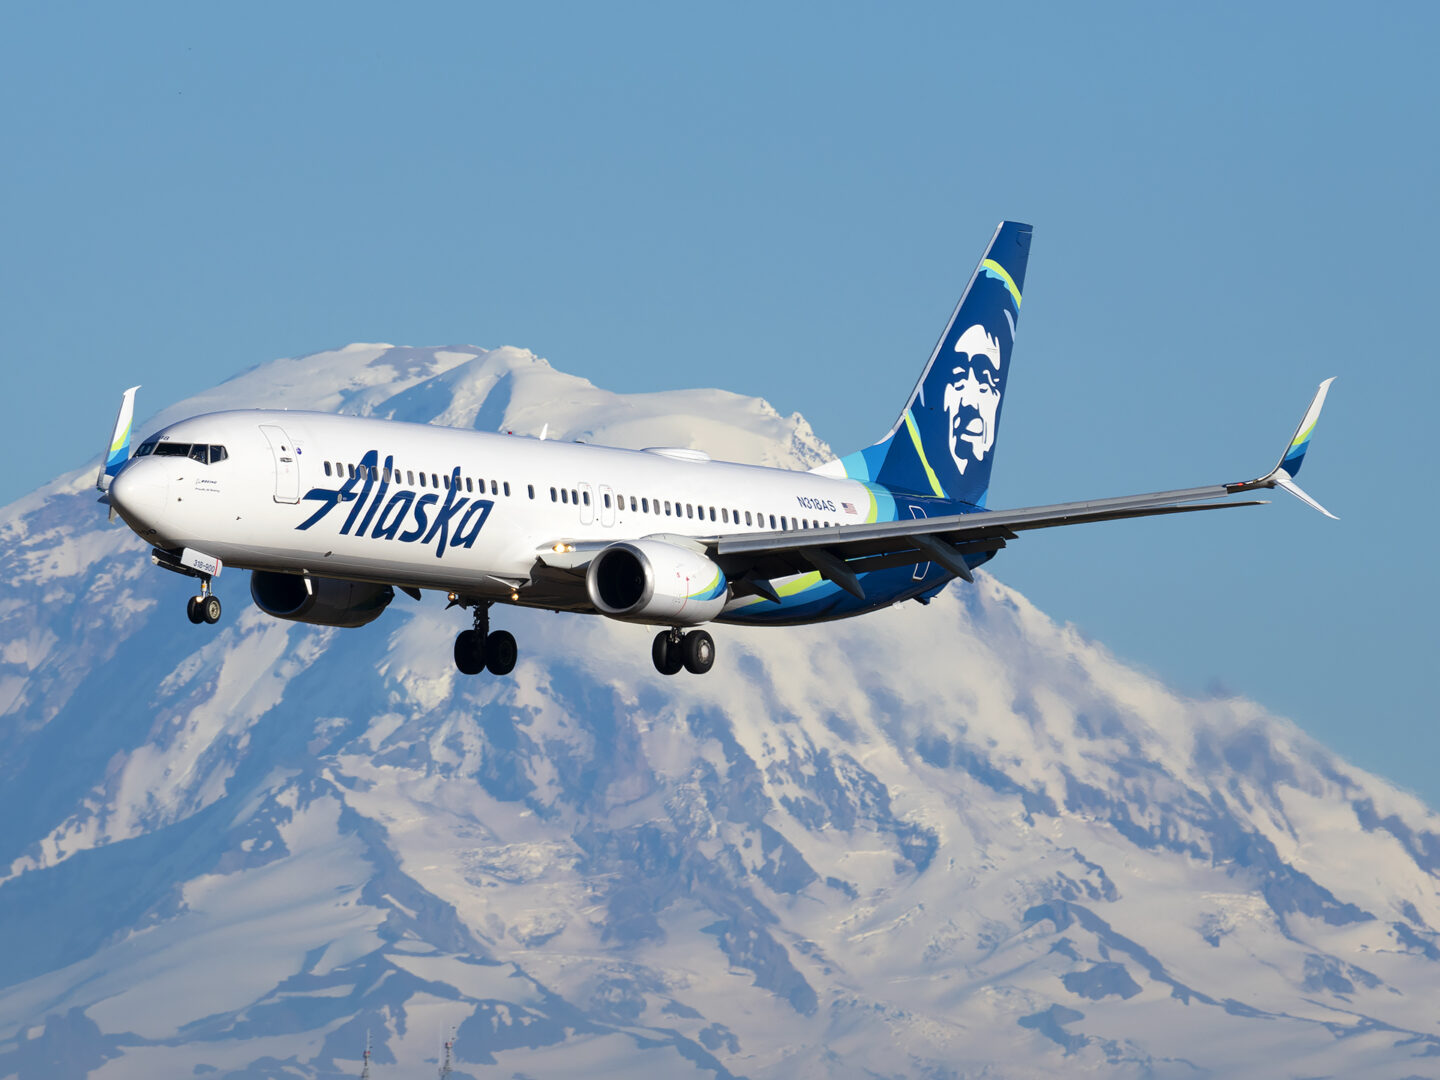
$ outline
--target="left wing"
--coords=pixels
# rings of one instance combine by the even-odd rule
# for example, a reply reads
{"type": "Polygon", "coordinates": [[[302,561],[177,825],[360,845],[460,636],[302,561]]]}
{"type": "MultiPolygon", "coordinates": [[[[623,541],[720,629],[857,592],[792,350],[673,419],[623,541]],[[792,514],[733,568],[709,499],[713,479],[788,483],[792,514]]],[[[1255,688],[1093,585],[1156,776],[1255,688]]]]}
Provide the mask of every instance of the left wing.
{"type": "Polygon", "coordinates": [[[1280,487],[1330,517],[1334,517],[1294,483],[1331,382],[1323,381],[1278,465],[1267,474],[1254,480],[1153,493],[1000,511],[981,511],[945,517],[925,518],[823,529],[722,536],[706,540],[707,546],[738,590],[770,595],[769,579],[814,571],[861,599],[865,596],[857,575],[868,571],[932,561],[969,582],[974,580],[964,555],[995,551],[1024,531],[1084,523],[1259,505],[1267,500],[1211,501],[1235,494],[1280,487]]]}
{"type": "MultiPolygon", "coordinates": [[[[1270,472],[1254,480],[1152,493],[999,511],[980,510],[963,514],[836,527],[697,537],[654,533],[654,538],[703,551],[723,569],[737,595],[757,594],[779,602],[772,580],[815,571],[858,598],[865,599],[860,573],[926,562],[937,563],[964,580],[973,582],[973,575],[963,556],[996,551],[1025,531],[1085,523],[1262,505],[1266,500],[1214,501],[1231,495],[1280,487],[1331,518],[1335,517],[1294,483],[1332,379],[1323,381],[1279,463],[1270,472]]],[[[537,551],[537,565],[525,594],[529,599],[559,608],[588,608],[583,583],[585,570],[593,556],[613,541],[560,541],[537,551]]]]}

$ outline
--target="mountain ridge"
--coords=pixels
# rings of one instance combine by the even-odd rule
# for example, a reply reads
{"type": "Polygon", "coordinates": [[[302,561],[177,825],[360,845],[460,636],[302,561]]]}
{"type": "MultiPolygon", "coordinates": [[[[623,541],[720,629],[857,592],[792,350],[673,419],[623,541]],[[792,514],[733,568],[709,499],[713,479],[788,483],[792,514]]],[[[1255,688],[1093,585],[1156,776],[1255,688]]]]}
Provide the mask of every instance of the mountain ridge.
{"type": "MultiPolygon", "coordinates": [[[[368,1030],[378,1064],[419,1070],[452,1027],[462,1075],[659,1070],[733,1076],[1045,1076],[1062,1066],[1124,1076],[1426,1075],[1440,1039],[1426,1002],[1440,975],[1440,818],[1412,796],[1343,762],[1293,725],[1240,698],[1187,699],[1131,668],[984,572],[934,600],[836,624],[780,631],[721,628],[723,663],[707,677],[662,680],[649,668],[645,628],[542,612],[495,610],[521,641],[521,663],[507,680],[459,677],[448,660],[457,622],[436,604],[398,600],[375,625],[345,632],[276,622],[233,600],[220,627],[194,628],[178,615],[188,585],[149,566],[144,547],[93,503],[93,465],[0,509],[0,955],[0,1075],[146,1076],[209,1071],[233,1077],[353,1075],[368,1030]]],[[[696,445],[717,457],[809,468],[830,455],[801,417],[719,390],[617,396],[520,350],[358,345],[260,366],[159,414],[149,426],[217,407],[297,406],[626,445],[696,445]]],[[[245,578],[232,572],[218,590],[240,601],[245,578]]]]}

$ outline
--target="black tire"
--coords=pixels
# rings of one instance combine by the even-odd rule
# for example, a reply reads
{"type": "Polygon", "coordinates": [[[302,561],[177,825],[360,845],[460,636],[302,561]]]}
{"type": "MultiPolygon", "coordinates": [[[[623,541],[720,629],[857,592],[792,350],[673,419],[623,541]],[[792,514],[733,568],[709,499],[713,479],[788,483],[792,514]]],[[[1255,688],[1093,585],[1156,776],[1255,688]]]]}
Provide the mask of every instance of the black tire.
{"type": "Polygon", "coordinates": [[[652,659],[657,670],[664,675],[673,675],[679,672],[683,665],[680,647],[671,641],[669,631],[662,631],[655,637],[652,647],[652,659]]]}
{"type": "Polygon", "coordinates": [[[486,639],[485,647],[486,663],[492,673],[498,676],[508,675],[516,665],[518,653],[518,647],[514,636],[508,631],[501,630],[490,633],[486,639]]]}
{"type": "Polygon", "coordinates": [[[454,647],[454,661],[458,670],[464,675],[477,675],[485,669],[485,653],[483,640],[475,630],[469,628],[456,636],[454,647]]]}
{"type": "Polygon", "coordinates": [[[705,630],[694,630],[684,635],[679,649],[685,669],[696,675],[706,674],[714,665],[715,651],[713,639],[705,630]]]}
{"type": "Polygon", "coordinates": [[[211,594],[201,599],[197,607],[203,621],[208,624],[216,624],[220,619],[222,610],[221,603],[215,595],[211,594]]]}
{"type": "Polygon", "coordinates": [[[201,597],[197,596],[193,596],[187,600],[187,616],[190,622],[198,625],[204,620],[199,608],[201,597]]]}

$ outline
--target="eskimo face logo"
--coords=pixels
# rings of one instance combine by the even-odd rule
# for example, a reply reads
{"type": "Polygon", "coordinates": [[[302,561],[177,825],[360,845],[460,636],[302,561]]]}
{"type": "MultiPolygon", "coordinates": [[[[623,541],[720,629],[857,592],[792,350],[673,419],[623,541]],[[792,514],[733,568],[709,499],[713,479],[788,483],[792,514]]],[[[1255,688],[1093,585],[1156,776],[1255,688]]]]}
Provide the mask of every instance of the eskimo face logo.
{"type": "Polygon", "coordinates": [[[998,339],[990,335],[982,325],[976,324],[965,330],[954,346],[954,365],[951,380],[944,393],[944,408],[949,418],[949,448],[957,469],[963,474],[971,460],[982,461],[994,444],[1001,389],[999,382],[1001,355],[998,339]]]}
{"type": "Polygon", "coordinates": [[[295,529],[307,531],[343,503],[353,503],[338,534],[409,543],[436,544],[436,558],[442,557],[447,547],[471,548],[494,505],[491,499],[474,499],[461,495],[460,470],[454,468],[447,488],[442,492],[420,492],[400,487],[392,493],[389,477],[400,475],[393,467],[393,457],[387,457],[383,469],[377,468],[378,452],[367,451],[355,473],[337,489],[313,488],[304,495],[304,501],[318,501],[323,505],[295,529]]]}

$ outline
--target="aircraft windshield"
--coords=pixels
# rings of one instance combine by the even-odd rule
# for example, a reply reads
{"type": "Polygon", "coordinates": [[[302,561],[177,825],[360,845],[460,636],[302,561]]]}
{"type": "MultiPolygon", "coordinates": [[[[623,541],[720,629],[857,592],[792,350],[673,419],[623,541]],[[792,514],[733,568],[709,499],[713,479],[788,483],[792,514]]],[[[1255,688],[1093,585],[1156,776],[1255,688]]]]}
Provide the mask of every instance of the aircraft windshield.
{"type": "Polygon", "coordinates": [[[136,458],[150,455],[161,456],[187,457],[203,464],[213,464],[228,459],[228,454],[224,445],[206,444],[189,444],[151,440],[140,445],[135,453],[136,458]]]}

